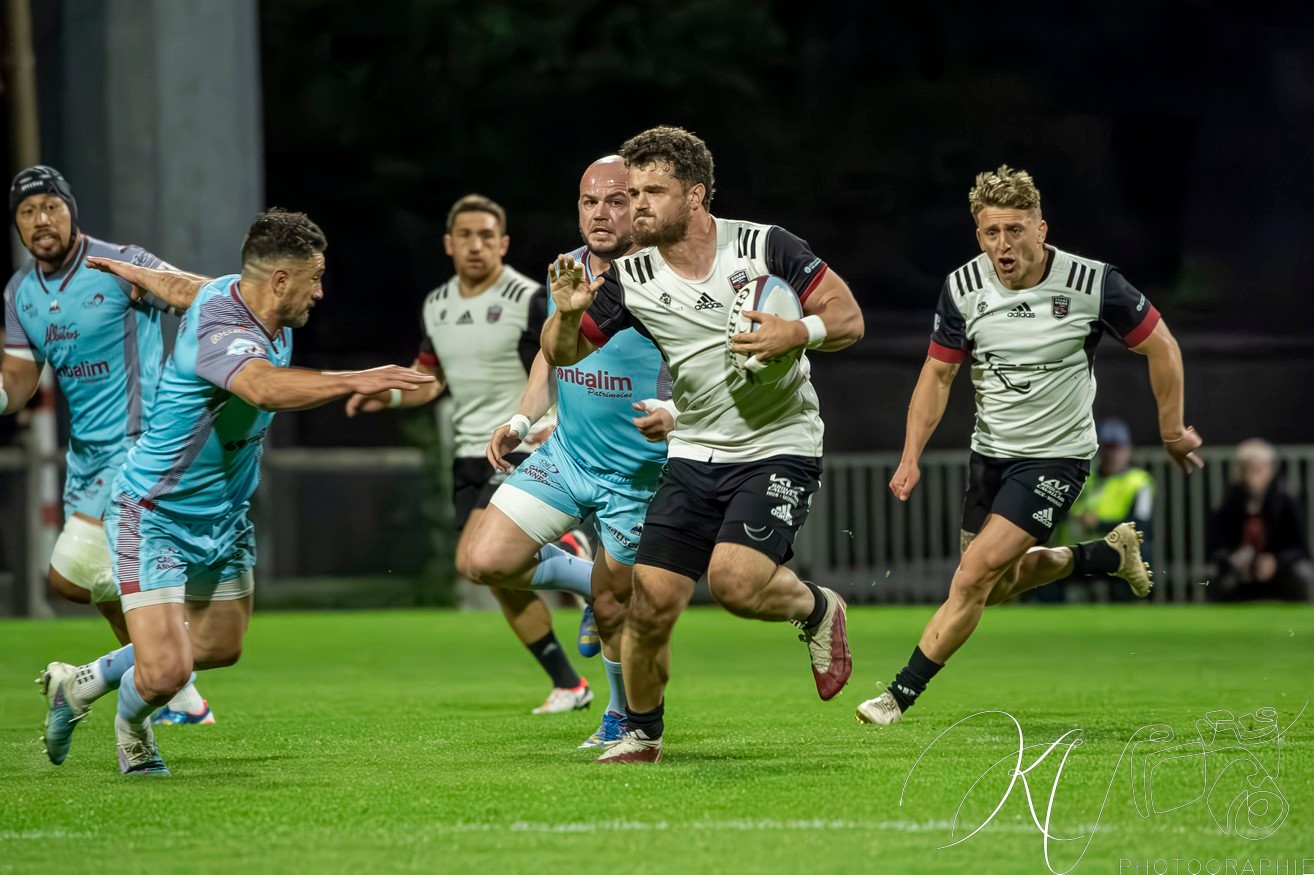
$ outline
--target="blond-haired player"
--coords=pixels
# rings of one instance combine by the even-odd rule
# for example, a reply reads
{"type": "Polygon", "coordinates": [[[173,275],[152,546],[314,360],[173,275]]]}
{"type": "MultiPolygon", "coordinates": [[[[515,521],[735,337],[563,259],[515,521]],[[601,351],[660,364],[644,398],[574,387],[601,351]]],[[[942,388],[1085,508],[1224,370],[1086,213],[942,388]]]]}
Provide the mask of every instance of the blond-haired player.
{"type": "Polygon", "coordinates": [[[1044,546],[1080,492],[1097,446],[1092,409],[1096,388],[1092,362],[1100,337],[1109,332],[1146,359],[1158,409],[1160,436],[1166,451],[1187,474],[1203,464],[1195,453],[1202,439],[1184,424],[1183,368],[1179,347],[1156,309],[1113,266],[1047,246],[1039,191],[1028,173],[1005,166],[979,175],[968,197],[981,254],[950,274],[941,290],[928,355],[911,400],[902,460],[889,486],[898,499],[906,501],[920,478],[918,459],[944,412],[954,375],[970,355],[977,413],[962,522],[962,555],[946,600],[931,619],[909,661],[886,690],[857,708],[860,721],[885,725],[898,722],[933,677],[974,631],[985,607],[1071,574],[1114,574],[1128,581],[1136,595],[1147,596],[1151,583],[1134,527],[1126,522],[1101,540],[1053,549],[1044,546]]]}

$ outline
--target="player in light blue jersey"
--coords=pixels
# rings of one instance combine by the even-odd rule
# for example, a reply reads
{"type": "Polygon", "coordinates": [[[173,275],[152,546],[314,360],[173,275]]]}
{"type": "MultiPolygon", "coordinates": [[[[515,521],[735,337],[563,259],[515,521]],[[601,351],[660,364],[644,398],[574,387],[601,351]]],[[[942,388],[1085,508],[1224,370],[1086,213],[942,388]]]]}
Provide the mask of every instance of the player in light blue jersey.
{"type": "MultiPolygon", "coordinates": [[[[168,774],[156,747],[148,715],[190,681],[194,670],[230,666],[238,660],[252,605],[255,541],[247,504],[257,486],[264,439],[275,411],[308,409],[357,392],[410,391],[434,378],[395,365],[361,372],[322,372],[290,368],[292,329],[303,326],[322,293],[326,241],[320,229],[303,214],[271,209],[257,217],[242,246],[242,274],[192,281],[196,289],[165,371],[150,426],[132,450],[112,486],[105,521],[116,582],[132,643],[82,667],[52,662],[42,675],[48,703],[44,740],[48,757],[58,766],[68,753],[72,732],[93,701],[114,688],[119,692],[115,725],[120,767],[124,774],[168,774]]],[[[161,295],[178,275],[128,264],[98,263],[146,292],[161,295]]]]}
{"type": "MultiPolygon", "coordinates": [[[[540,351],[516,415],[493,433],[488,449],[488,460],[501,471],[512,468],[505,457],[517,448],[532,423],[551,406],[551,385],[555,384],[559,424],[547,442],[517,467],[493,497],[467,551],[467,563],[476,582],[508,588],[552,588],[542,550],[592,512],[596,516],[601,540],[591,576],[592,603],[611,692],[599,729],[579,747],[588,748],[619,739],[625,730],[625,700],[618,639],[631,589],[632,568],[647,506],[655,490],[666,459],[665,437],[674,426],[674,407],[670,405],[670,380],[659,352],[651,341],[631,329],[618,335],[612,343],[569,368],[550,368],[540,351]]],[[[624,162],[614,155],[591,164],[582,177],[579,204],[580,230],[586,245],[572,253],[592,278],[608,269],[612,259],[634,252],[624,162]]]]}
{"type": "MultiPolygon", "coordinates": [[[[71,602],[96,604],[121,644],[128,644],[128,633],[114,584],[102,521],[112,481],[134,442],[145,429],[162,369],[161,311],[168,305],[156,297],[135,298],[132,286],[120,278],[86,268],[87,258],[103,258],[148,267],[161,266],[161,260],[138,246],[122,246],[97,240],[79,229],[76,200],[66,179],[55,169],[40,164],[20,172],[10,185],[10,212],[23,244],[34,258],[13,275],[5,290],[5,354],[0,370],[0,413],[21,411],[39,388],[42,367],[48,363],[69,406],[70,430],[64,493],[64,527],[52,553],[48,575],[52,589],[71,602]]],[[[213,715],[203,697],[189,684],[165,709],[184,723],[214,723],[213,715]]]]}

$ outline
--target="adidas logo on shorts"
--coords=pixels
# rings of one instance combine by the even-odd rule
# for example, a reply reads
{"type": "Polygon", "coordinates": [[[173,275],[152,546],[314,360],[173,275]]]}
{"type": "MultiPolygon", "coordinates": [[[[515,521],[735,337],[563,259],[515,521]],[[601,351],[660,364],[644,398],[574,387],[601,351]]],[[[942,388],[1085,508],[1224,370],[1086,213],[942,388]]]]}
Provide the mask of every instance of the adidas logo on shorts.
{"type": "Polygon", "coordinates": [[[701,310],[719,308],[723,308],[723,304],[710,297],[706,292],[703,292],[695,305],[695,310],[701,310]]]}
{"type": "Polygon", "coordinates": [[[1010,318],[1035,318],[1035,314],[1026,302],[1024,302],[1009,310],[1006,315],[1010,318]]]}
{"type": "Polygon", "coordinates": [[[1053,519],[1052,508],[1047,507],[1033,514],[1033,518],[1043,524],[1048,528],[1052,528],[1053,524],[1053,519]]]}

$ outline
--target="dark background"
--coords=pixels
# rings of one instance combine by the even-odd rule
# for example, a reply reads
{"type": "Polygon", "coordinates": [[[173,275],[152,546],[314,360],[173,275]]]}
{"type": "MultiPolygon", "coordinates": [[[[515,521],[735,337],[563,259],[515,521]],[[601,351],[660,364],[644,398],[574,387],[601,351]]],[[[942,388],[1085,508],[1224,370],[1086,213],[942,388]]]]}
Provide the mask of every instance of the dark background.
{"type": "MultiPolygon", "coordinates": [[[[1182,341],[1188,368],[1188,415],[1215,444],[1261,435],[1280,442],[1308,442],[1314,356],[1314,25],[1299,7],[1199,2],[1011,5],[688,2],[637,3],[264,0],[260,17],[266,203],[308,211],[330,236],[327,300],[297,337],[297,364],[340,367],[411,360],[420,339],[419,302],[451,272],[440,238],[450,202],[473,190],[489,195],[509,209],[510,263],[535,276],[554,254],[577,245],[574,204],[582,168],[639,130],[660,123],[682,124],[706,139],[717,161],[716,214],[784,225],[804,238],[850,283],[867,314],[867,338],[849,351],[813,357],[831,450],[894,449],[901,445],[903,412],[922,361],[934,300],[945,275],[977,251],[966,196],[976,173],[1005,162],[1031,171],[1041,188],[1052,244],[1116,264],[1153,299],[1182,341]]],[[[279,420],[275,442],[316,445],[407,443],[422,412],[347,420],[336,406],[279,420]]],[[[1108,341],[1101,352],[1099,412],[1126,416],[1139,443],[1157,440],[1154,409],[1142,362],[1108,341]]],[[[971,428],[971,392],[963,376],[934,446],[962,446],[971,428]]],[[[50,154],[59,156],[59,125],[51,125],[50,154]]]]}

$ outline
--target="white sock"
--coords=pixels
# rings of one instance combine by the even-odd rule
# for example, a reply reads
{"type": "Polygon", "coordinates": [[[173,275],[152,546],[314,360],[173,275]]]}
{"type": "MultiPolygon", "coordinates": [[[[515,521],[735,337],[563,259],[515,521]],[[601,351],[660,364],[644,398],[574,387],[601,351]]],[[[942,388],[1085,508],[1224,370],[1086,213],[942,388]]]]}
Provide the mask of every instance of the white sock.
{"type": "Polygon", "coordinates": [[[98,659],[78,667],[74,682],[74,694],[78,700],[84,703],[90,703],[102,697],[108,693],[110,688],[104,676],[100,660],[98,659]]]}
{"type": "Polygon", "coordinates": [[[188,684],[171,699],[167,706],[170,710],[192,714],[201,714],[206,708],[205,702],[193,684],[188,684]]]}

